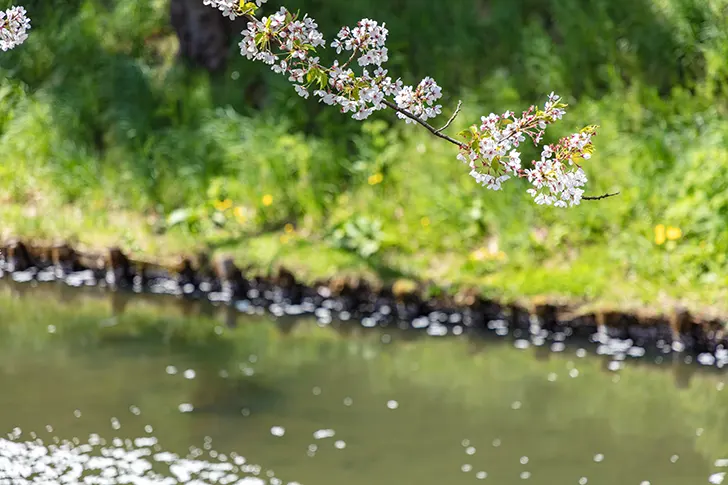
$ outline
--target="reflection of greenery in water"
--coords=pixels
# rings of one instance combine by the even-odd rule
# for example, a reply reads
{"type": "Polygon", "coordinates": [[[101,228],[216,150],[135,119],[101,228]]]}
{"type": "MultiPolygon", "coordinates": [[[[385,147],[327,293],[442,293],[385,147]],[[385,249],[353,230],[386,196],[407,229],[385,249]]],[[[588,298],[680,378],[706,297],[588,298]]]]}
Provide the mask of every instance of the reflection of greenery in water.
{"type": "Polygon", "coordinates": [[[95,290],[68,292],[54,285],[42,292],[33,289],[21,298],[0,294],[0,431],[7,432],[15,426],[40,432],[50,423],[59,437],[83,436],[94,431],[106,436],[143,434],[143,426],[150,423],[165,447],[183,451],[210,436],[219,451],[235,451],[276,470],[278,475],[305,483],[472,483],[478,470],[488,471],[490,483],[521,483],[520,473],[530,471],[534,483],[554,484],[575,483],[585,475],[591,484],[639,483],[644,480],[662,484],[703,483],[713,470],[712,461],[728,456],[728,390],[718,391],[719,377],[698,371],[683,389],[675,385],[687,366],[651,366],[632,363],[617,374],[606,371],[602,358],[521,351],[481,338],[411,339],[412,333],[388,333],[351,326],[322,328],[305,319],[286,332],[288,321],[274,325],[265,317],[238,317],[236,329],[225,327],[226,309],[207,309],[207,317],[166,297],[152,304],[146,296],[123,303],[123,295],[104,295],[95,290]],[[313,441],[313,431],[332,427],[348,446],[336,451],[331,440],[313,441]],[[284,438],[272,437],[269,429],[276,424],[287,428],[284,438]],[[179,414],[177,405],[189,402],[196,407],[192,414],[179,414]],[[467,455],[461,441],[468,438],[477,449],[473,456],[467,455]],[[308,445],[314,442],[320,447],[314,458],[305,455],[308,445]],[[120,419],[123,428],[116,433],[109,425],[112,416],[120,419]],[[63,292],[64,304],[48,296],[50,291],[63,292]],[[184,379],[182,372],[194,368],[196,379],[184,379]],[[386,408],[390,398],[399,402],[397,411],[386,408]],[[164,370],[172,364],[180,371],[172,377],[164,370]],[[139,417],[129,413],[131,404],[143,410],[139,417]],[[604,463],[594,463],[593,456],[604,453],[604,463]],[[473,465],[472,473],[459,471],[463,464],[473,465]],[[523,455],[530,459],[526,466],[518,462],[523,455]],[[579,371],[578,377],[569,377],[572,367],[579,371]],[[82,418],[74,418],[74,409],[82,410],[82,418]],[[384,334],[393,340],[382,344],[384,334]]]}

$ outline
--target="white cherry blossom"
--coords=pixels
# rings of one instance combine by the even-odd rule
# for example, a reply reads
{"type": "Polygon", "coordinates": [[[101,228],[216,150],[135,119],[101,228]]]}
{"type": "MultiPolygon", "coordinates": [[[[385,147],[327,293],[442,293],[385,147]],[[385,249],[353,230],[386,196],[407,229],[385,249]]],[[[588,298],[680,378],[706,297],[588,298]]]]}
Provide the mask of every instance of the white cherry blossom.
{"type": "Polygon", "coordinates": [[[5,51],[12,49],[21,44],[26,40],[28,36],[27,32],[30,28],[30,20],[27,16],[26,10],[21,6],[11,7],[5,11],[0,11],[0,50],[5,51]]]}

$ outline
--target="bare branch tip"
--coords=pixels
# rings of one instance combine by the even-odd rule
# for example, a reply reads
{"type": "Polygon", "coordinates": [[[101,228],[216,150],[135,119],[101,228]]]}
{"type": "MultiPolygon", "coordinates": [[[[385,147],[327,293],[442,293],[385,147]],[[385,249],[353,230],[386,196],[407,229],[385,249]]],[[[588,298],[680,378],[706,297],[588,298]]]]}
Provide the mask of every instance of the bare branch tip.
{"type": "Polygon", "coordinates": [[[608,193],[598,196],[590,196],[582,197],[582,200],[600,200],[616,196],[620,194],[620,192],[617,192],[613,193],[608,193]]]}

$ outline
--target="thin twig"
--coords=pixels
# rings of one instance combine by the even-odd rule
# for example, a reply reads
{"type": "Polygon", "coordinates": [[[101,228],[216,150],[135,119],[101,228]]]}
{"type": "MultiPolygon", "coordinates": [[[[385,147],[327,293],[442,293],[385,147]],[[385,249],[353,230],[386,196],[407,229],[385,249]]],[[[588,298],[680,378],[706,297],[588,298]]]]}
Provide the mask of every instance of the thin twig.
{"type": "Polygon", "coordinates": [[[404,109],[399,107],[391,101],[385,99],[383,102],[385,105],[411,119],[425,128],[434,135],[447,141],[459,147],[463,147],[464,143],[460,142],[449,136],[442,133],[428,123],[412,113],[404,109]]]}
{"type": "Polygon", "coordinates": [[[462,103],[461,99],[460,101],[459,99],[456,109],[453,114],[443,127],[442,127],[436,131],[439,133],[447,129],[458,115],[461,109],[462,103]]]}
{"type": "Polygon", "coordinates": [[[619,195],[620,191],[615,193],[608,193],[598,196],[585,196],[580,199],[584,200],[599,200],[619,195]]]}
{"type": "Polygon", "coordinates": [[[356,49],[355,47],[350,57],[345,63],[345,64],[340,67],[341,70],[343,70],[347,68],[354,59],[356,55],[357,55],[359,51],[358,46],[356,49]]]}

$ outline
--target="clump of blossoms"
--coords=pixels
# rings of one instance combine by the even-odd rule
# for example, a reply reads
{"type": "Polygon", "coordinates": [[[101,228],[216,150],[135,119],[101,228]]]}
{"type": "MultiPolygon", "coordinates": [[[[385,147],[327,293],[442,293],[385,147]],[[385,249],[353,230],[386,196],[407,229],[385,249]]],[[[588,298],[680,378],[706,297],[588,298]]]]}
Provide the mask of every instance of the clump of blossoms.
{"type": "MultiPolygon", "coordinates": [[[[442,97],[441,89],[431,77],[425,77],[414,90],[411,86],[405,86],[399,91],[395,97],[395,101],[398,107],[407,111],[423,121],[441,114],[441,105],[434,105],[434,102],[442,97]]],[[[417,122],[401,112],[396,113],[400,119],[404,119],[408,124],[417,122]]]]}
{"type": "Polygon", "coordinates": [[[30,28],[30,20],[26,14],[26,10],[22,7],[12,7],[4,11],[0,11],[0,50],[6,51],[15,47],[21,44],[26,40],[28,36],[27,32],[30,28]]]}
{"type": "Polygon", "coordinates": [[[593,151],[592,137],[596,134],[596,126],[589,126],[577,133],[561,139],[557,144],[543,146],[540,160],[533,161],[532,168],[522,168],[519,145],[529,137],[536,146],[540,143],[547,127],[564,116],[566,106],[558,95],[551,93],[542,110],[532,106],[519,117],[509,110],[501,115],[492,114],[482,117],[480,125],[474,125],[459,134],[467,141],[461,146],[458,159],[468,164],[471,169],[470,175],[487,188],[499,191],[503,182],[513,177],[526,178],[534,186],[526,191],[534,197],[536,203],[561,207],[578,205],[583,197],[583,187],[588,180],[579,162],[590,158],[593,151]]]}
{"type": "Polygon", "coordinates": [[[441,112],[441,107],[433,103],[442,96],[440,88],[432,78],[426,78],[417,87],[405,86],[400,79],[393,80],[381,66],[389,59],[386,44],[388,31],[385,25],[369,19],[363,19],[354,26],[342,28],[330,46],[339,54],[346,52],[350,57],[343,63],[336,60],[330,65],[323,65],[317,55],[317,48],[326,48],[326,42],[315,21],[306,15],[301,18],[282,7],[272,15],[258,19],[253,15],[256,5],[251,3],[235,4],[229,0],[202,0],[207,4],[215,6],[226,14],[246,16],[248,23],[242,32],[243,38],[239,45],[241,54],[249,59],[261,61],[271,66],[272,71],[288,76],[299,96],[308,98],[311,92],[326,104],[339,106],[342,113],[350,113],[353,118],[360,120],[366,119],[375,111],[383,109],[392,104],[401,110],[398,115],[410,122],[416,122],[411,116],[407,116],[404,111],[423,120],[433,117],[441,112]],[[352,67],[354,60],[362,72],[356,73],[352,67]]]}
{"type": "Polygon", "coordinates": [[[393,79],[382,66],[388,59],[386,26],[370,19],[362,19],[354,27],[343,27],[330,45],[337,55],[348,54],[346,61],[335,60],[329,65],[321,62],[317,49],[326,47],[326,42],[315,21],[305,14],[302,18],[282,7],[275,14],[257,19],[255,12],[267,0],[203,0],[204,4],[217,8],[227,17],[243,16],[248,20],[240,46],[241,56],[268,64],[274,72],[287,76],[300,96],[308,99],[311,90],[325,104],[338,106],[342,113],[350,113],[354,119],[364,120],[376,111],[389,108],[408,123],[418,123],[433,134],[459,147],[458,158],[469,165],[474,179],[489,189],[499,190],[504,182],[513,177],[528,179],[532,187],[527,191],[537,203],[562,207],[577,205],[583,200],[604,198],[614,194],[597,197],[584,197],[582,188],[588,180],[579,163],[590,158],[593,151],[592,137],[596,134],[596,126],[589,126],[555,144],[543,146],[540,160],[533,161],[530,168],[522,168],[519,147],[528,137],[538,146],[548,126],[564,116],[566,105],[552,92],[542,110],[532,106],[519,117],[510,111],[481,118],[481,122],[460,133],[461,141],[442,133],[459,113],[460,105],[442,129],[435,129],[426,121],[442,113],[442,107],[437,102],[442,96],[441,87],[428,76],[416,86],[405,85],[400,78],[393,79]],[[360,72],[353,70],[356,63],[360,72]]]}
{"type": "Polygon", "coordinates": [[[256,0],[253,2],[249,2],[237,0],[203,0],[203,4],[214,7],[221,11],[223,15],[233,20],[239,15],[243,15],[247,13],[254,12],[256,8],[267,2],[267,0],[256,0]]]}

